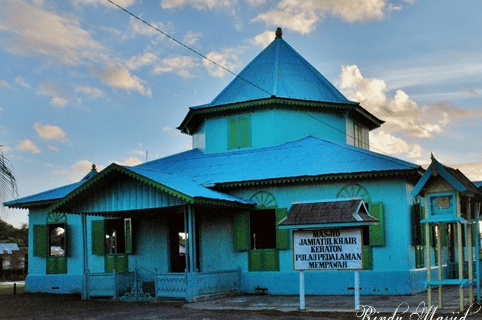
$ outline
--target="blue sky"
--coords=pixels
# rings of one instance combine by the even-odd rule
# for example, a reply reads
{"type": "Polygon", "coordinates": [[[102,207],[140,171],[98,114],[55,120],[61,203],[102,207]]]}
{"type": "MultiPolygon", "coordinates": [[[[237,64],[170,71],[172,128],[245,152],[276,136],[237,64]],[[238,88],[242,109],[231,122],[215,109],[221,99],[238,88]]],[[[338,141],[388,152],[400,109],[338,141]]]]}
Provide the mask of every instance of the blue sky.
{"type": "MultiPolygon", "coordinates": [[[[350,99],[356,101],[387,123],[370,135],[372,151],[381,152],[422,165],[428,165],[431,151],[444,164],[458,168],[473,180],[482,180],[482,99],[482,27],[479,21],[482,4],[479,0],[452,1],[388,0],[159,0],[112,0],[118,4],[195,50],[237,73],[258,54],[274,37],[274,30],[279,26],[283,28],[283,38],[350,99]]],[[[191,138],[176,131],[190,107],[210,102],[234,77],[156,31],[144,25],[106,0],[2,0],[0,6],[0,136],[1,150],[11,163],[18,181],[20,196],[25,196],[77,181],[86,174],[94,163],[100,170],[113,162],[130,165],[165,156],[191,148],[191,138]]],[[[27,221],[27,210],[2,209],[2,218],[17,226],[27,221]]]]}

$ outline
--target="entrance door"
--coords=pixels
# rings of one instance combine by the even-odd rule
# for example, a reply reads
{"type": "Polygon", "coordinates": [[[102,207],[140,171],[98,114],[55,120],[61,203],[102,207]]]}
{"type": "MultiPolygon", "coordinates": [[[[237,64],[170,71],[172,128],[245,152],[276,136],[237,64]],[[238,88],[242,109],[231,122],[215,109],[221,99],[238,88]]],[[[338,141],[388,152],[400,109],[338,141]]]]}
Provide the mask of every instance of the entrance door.
{"type": "Polygon", "coordinates": [[[188,234],[184,232],[184,218],[182,214],[172,214],[169,220],[169,232],[170,246],[169,245],[170,252],[170,272],[174,273],[181,272],[185,272],[186,266],[186,260],[187,238],[188,234]]]}

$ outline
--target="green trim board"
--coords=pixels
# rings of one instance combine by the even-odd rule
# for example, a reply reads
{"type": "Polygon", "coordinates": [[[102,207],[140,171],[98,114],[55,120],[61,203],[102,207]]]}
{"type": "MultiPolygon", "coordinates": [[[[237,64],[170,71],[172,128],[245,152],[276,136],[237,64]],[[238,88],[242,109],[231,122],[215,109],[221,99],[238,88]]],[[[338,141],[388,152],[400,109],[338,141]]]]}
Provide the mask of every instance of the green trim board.
{"type": "Polygon", "coordinates": [[[302,108],[312,110],[336,109],[345,110],[349,110],[355,113],[356,117],[365,118],[370,120],[371,124],[369,127],[370,130],[377,128],[385,122],[377,118],[362,107],[357,103],[345,103],[327,102],[304,100],[272,97],[270,98],[254,100],[238,103],[229,104],[218,106],[207,106],[191,107],[183,122],[176,128],[186,134],[192,135],[193,133],[190,128],[196,128],[198,125],[196,118],[201,115],[231,112],[239,112],[247,109],[251,111],[262,108],[276,107],[280,108],[293,107],[302,108]],[[194,125],[190,126],[190,122],[195,122],[194,125]]]}
{"type": "MultiPolygon", "coordinates": [[[[68,194],[53,205],[48,208],[48,212],[65,211],[71,213],[79,213],[69,208],[69,204],[82,197],[89,192],[94,192],[99,188],[106,184],[108,177],[118,174],[122,174],[141,182],[171,196],[178,198],[188,204],[197,204],[214,205],[237,208],[249,208],[255,204],[250,201],[246,201],[209,189],[197,184],[193,181],[185,179],[179,184],[196,189],[199,194],[201,190],[208,195],[219,196],[219,199],[215,198],[210,198],[206,196],[192,196],[158,182],[139,173],[135,172],[141,170],[137,168],[127,168],[114,163],[68,194]]],[[[144,170],[148,173],[154,174],[167,175],[166,173],[144,170]]]]}
{"type": "Polygon", "coordinates": [[[421,172],[418,168],[411,170],[382,171],[372,172],[365,172],[345,174],[335,174],[312,176],[285,178],[274,179],[256,180],[251,180],[238,182],[216,183],[215,188],[249,187],[250,186],[265,186],[283,184],[304,183],[308,183],[324,181],[352,180],[355,179],[367,179],[393,177],[399,176],[412,178],[415,180],[421,177],[421,172]]]}

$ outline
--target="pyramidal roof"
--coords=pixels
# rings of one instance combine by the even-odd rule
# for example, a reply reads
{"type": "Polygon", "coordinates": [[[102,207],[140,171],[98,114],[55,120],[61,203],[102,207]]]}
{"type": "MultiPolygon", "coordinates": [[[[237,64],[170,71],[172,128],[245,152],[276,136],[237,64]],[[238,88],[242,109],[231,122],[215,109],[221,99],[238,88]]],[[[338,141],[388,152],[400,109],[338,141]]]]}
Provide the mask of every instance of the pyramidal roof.
{"type": "Polygon", "coordinates": [[[281,29],[278,28],[275,39],[239,73],[239,74],[211,103],[202,107],[209,107],[243,102],[275,97],[280,98],[325,102],[356,104],[345,97],[319,72],[287,43],[282,38],[281,29]]]}

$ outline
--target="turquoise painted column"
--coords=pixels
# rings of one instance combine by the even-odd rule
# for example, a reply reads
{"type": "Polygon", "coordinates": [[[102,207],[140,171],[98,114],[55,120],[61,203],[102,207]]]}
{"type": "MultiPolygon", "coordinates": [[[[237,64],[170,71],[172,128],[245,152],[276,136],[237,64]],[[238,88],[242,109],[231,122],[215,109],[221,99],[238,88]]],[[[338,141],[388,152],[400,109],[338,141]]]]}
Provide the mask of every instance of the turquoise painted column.
{"type": "MultiPolygon", "coordinates": [[[[189,269],[190,263],[190,253],[189,251],[190,245],[189,241],[185,241],[185,273],[187,273],[191,270],[189,269]]],[[[184,225],[183,232],[184,230],[184,235],[185,237],[188,233],[188,211],[187,206],[184,206],[184,225]]]]}
{"type": "Polygon", "coordinates": [[[81,228],[82,233],[83,251],[83,278],[82,299],[84,300],[88,300],[90,295],[89,290],[89,273],[88,260],[87,237],[87,224],[86,219],[87,221],[86,214],[82,212],[81,216],[82,230],[81,228]]]}
{"type": "Polygon", "coordinates": [[[196,246],[196,224],[195,213],[194,209],[191,205],[187,205],[185,211],[187,214],[187,224],[188,236],[187,240],[188,248],[186,248],[186,255],[189,255],[188,261],[189,265],[187,268],[188,289],[187,298],[188,301],[193,301],[195,296],[199,295],[197,267],[196,246]]]}

